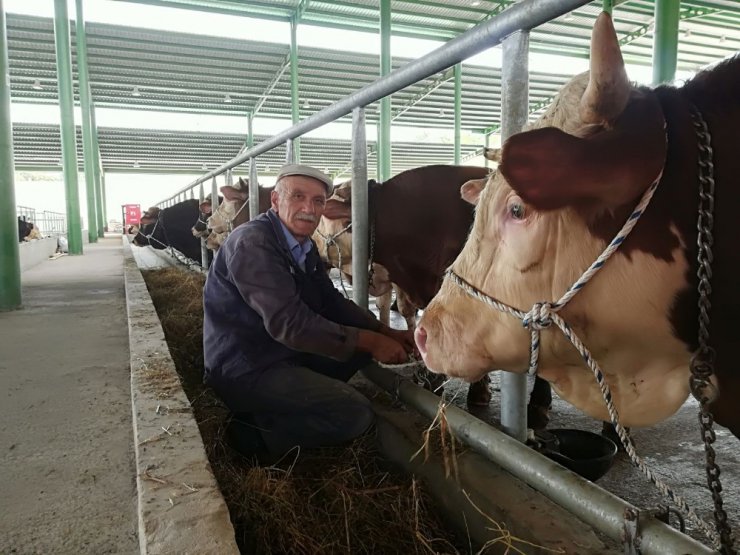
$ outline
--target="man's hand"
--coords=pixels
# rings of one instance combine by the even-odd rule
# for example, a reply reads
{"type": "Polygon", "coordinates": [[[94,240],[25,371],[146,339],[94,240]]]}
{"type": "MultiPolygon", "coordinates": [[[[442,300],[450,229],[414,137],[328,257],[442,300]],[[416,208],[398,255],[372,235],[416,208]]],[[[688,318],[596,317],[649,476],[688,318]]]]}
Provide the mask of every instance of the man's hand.
{"type": "Polygon", "coordinates": [[[358,337],[357,347],[361,350],[370,353],[374,359],[382,363],[389,364],[400,364],[408,361],[408,357],[407,352],[402,344],[395,339],[387,335],[367,330],[360,330],[358,337]]]}
{"type": "Polygon", "coordinates": [[[416,353],[416,346],[414,338],[414,332],[411,330],[398,330],[385,326],[383,326],[379,331],[384,335],[398,342],[403,346],[407,353],[416,353]]]}

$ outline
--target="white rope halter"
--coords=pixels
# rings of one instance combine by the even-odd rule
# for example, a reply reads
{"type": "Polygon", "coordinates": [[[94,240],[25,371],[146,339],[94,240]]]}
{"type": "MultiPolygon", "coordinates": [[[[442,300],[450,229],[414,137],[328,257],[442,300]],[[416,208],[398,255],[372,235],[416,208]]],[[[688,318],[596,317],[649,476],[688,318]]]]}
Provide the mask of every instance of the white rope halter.
{"type": "Polygon", "coordinates": [[[335,240],[346,232],[350,230],[352,226],[352,221],[349,224],[335,234],[324,235],[317,227],[316,231],[323,240],[325,245],[328,260],[329,256],[329,249],[332,245],[336,248],[338,255],[338,263],[340,286],[346,298],[349,298],[349,294],[347,293],[342,275],[342,253],[339,245],[335,240]]]}
{"type": "Polygon", "coordinates": [[[610,389],[599,366],[590,352],[568,324],[557,313],[586,285],[623,243],[634,227],[651,200],[662,176],[662,172],[643,194],[640,201],[621,229],[601,254],[557,302],[536,302],[528,313],[512,307],[484,293],[467,282],[451,269],[446,272],[445,277],[471,296],[498,310],[512,315],[520,319],[524,327],[531,331],[529,374],[536,374],[539,362],[540,340],[540,332],[554,323],[578,351],[594,375],[603,397],[612,423],[630,459],[663,495],[671,499],[678,507],[715,545],[719,545],[719,537],[713,529],[697,515],[687,502],[654,474],[637,454],[630,437],[619,421],[618,411],[614,405],[610,389]]]}

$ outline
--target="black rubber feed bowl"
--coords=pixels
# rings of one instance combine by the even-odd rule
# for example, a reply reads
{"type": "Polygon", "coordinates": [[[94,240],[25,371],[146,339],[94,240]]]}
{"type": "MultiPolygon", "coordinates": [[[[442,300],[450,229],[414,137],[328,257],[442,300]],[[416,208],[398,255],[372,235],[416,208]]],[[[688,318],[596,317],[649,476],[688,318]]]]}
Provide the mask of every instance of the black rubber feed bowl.
{"type": "Polygon", "coordinates": [[[594,481],[603,476],[611,467],[617,452],[617,446],[613,441],[599,434],[577,429],[551,429],[546,431],[556,439],[543,453],[548,457],[589,480],[594,481]]]}

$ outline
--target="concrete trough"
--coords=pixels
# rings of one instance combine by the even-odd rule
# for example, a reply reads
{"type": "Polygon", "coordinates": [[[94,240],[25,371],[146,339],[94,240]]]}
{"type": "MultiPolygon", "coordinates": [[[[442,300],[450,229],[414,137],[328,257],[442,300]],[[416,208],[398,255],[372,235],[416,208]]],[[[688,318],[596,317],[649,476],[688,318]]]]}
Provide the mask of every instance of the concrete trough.
{"type": "Polygon", "coordinates": [[[190,404],[182,388],[157,315],[128,240],[124,237],[124,268],[130,351],[132,406],[137,477],[139,538],[141,554],[187,553],[239,554],[227,507],[210,466],[190,404]]]}

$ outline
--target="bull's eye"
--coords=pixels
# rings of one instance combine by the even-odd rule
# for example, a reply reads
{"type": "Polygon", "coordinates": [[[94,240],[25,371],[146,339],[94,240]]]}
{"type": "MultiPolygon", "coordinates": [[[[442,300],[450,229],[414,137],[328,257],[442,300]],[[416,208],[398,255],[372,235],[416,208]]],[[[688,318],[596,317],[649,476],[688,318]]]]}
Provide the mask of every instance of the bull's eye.
{"type": "Polygon", "coordinates": [[[523,220],[525,217],[525,207],[522,201],[518,198],[514,198],[509,201],[508,211],[511,217],[516,220],[523,220]]]}

